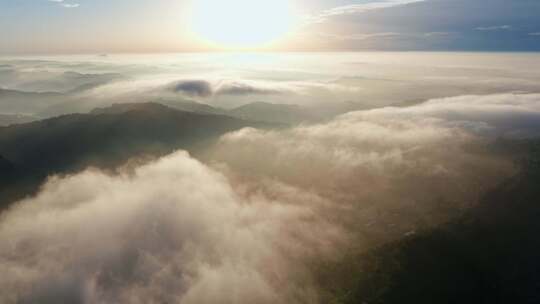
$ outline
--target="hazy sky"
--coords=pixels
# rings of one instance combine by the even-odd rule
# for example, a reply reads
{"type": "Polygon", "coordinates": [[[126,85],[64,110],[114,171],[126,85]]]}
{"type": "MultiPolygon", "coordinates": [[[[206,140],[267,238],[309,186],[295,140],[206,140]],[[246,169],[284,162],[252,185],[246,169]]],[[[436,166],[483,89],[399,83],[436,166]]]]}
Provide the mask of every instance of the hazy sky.
{"type": "Polygon", "coordinates": [[[536,0],[347,0],[162,0],[158,1],[142,0],[0,0],[0,53],[14,54],[29,53],[95,53],[124,52],[171,52],[246,47],[265,50],[292,50],[315,51],[346,50],[467,50],[490,51],[540,51],[540,1],[536,0]]]}

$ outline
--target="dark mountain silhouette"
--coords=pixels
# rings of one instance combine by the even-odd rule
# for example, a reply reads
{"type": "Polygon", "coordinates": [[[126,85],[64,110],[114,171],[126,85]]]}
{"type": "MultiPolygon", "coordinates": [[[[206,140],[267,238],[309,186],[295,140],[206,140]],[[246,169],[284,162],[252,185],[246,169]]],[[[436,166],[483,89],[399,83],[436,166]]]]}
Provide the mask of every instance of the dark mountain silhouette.
{"type": "MultiPolygon", "coordinates": [[[[246,120],[289,125],[297,124],[307,122],[316,122],[334,117],[350,111],[366,109],[367,108],[358,104],[350,102],[334,102],[322,105],[309,106],[305,106],[290,104],[277,104],[262,102],[257,102],[246,104],[236,108],[230,109],[221,108],[190,100],[178,99],[168,99],[162,98],[154,101],[151,103],[158,103],[177,110],[201,114],[223,115],[246,120]]],[[[103,103],[96,105],[96,101],[90,98],[82,97],[70,96],[70,98],[65,98],[63,102],[54,104],[41,111],[37,112],[38,117],[46,118],[76,113],[84,113],[91,112],[95,114],[100,114],[103,109],[113,108],[112,111],[123,111],[128,110],[130,106],[137,103],[122,103],[110,105],[110,103],[103,103]],[[96,108],[96,107],[106,106],[103,108],[96,108]]]]}
{"type": "Polygon", "coordinates": [[[110,106],[101,108],[96,108],[88,113],[94,115],[112,115],[125,114],[131,112],[140,112],[151,113],[168,112],[174,110],[160,103],[120,103],[118,104],[114,104],[110,106]]]}
{"type": "MultiPolygon", "coordinates": [[[[171,100],[161,99],[154,102],[175,109],[188,112],[203,114],[223,115],[253,121],[284,124],[293,124],[306,121],[313,120],[313,116],[309,114],[309,110],[296,105],[275,104],[262,102],[257,102],[244,105],[230,110],[224,109],[193,101],[183,100],[171,100]]],[[[133,107],[137,107],[136,103],[126,103],[122,104],[115,104],[110,107],[94,109],[91,113],[96,114],[100,114],[104,111],[117,114],[121,112],[129,111],[133,107]]]]}
{"type": "MultiPolygon", "coordinates": [[[[199,146],[210,142],[225,133],[245,127],[271,127],[272,125],[247,121],[225,116],[196,114],[172,109],[163,105],[154,103],[144,104],[124,104],[96,110],[90,114],[75,114],[19,125],[0,128],[0,154],[18,169],[17,178],[11,178],[0,185],[0,189],[22,187],[27,191],[29,183],[35,188],[49,175],[70,173],[92,166],[108,169],[113,169],[136,157],[157,157],[168,154],[178,149],[185,149],[194,153],[199,146]]],[[[2,197],[6,191],[0,191],[0,202],[5,205],[19,196],[2,197]]]]}
{"type": "Polygon", "coordinates": [[[15,167],[12,163],[0,155],[0,172],[7,172],[14,171],[15,167]]]}
{"type": "MultiPolygon", "coordinates": [[[[298,105],[275,104],[262,102],[257,102],[251,103],[229,110],[211,106],[210,105],[188,100],[174,100],[160,99],[155,102],[174,109],[189,112],[204,114],[224,115],[252,121],[285,124],[294,124],[302,122],[314,120],[314,116],[309,114],[310,109],[304,108],[298,105]]],[[[113,105],[109,108],[97,108],[90,113],[99,114],[104,110],[119,112],[128,110],[137,104],[127,104],[117,104],[113,105]]]]}

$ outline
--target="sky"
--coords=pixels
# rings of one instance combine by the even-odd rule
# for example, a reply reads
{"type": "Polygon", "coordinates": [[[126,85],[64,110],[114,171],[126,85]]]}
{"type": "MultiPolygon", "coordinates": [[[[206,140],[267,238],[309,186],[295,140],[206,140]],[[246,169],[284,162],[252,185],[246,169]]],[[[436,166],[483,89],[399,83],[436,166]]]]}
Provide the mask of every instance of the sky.
{"type": "Polygon", "coordinates": [[[367,0],[361,1],[339,0],[251,0],[159,0],[0,0],[0,54],[69,54],[177,52],[231,50],[293,51],[350,51],[373,50],[400,51],[420,50],[425,51],[540,51],[540,0],[367,0]]]}

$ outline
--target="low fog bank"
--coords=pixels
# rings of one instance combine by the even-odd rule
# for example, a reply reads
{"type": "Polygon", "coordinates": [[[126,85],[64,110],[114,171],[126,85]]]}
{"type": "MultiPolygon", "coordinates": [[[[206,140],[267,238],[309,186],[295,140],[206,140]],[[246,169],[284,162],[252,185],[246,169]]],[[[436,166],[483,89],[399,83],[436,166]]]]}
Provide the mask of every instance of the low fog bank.
{"type": "Polygon", "coordinates": [[[277,180],[316,194],[334,203],[330,211],[325,211],[326,216],[349,228],[357,234],[355,246],[368,248],[446,221],[474,205],[482,195],[516,172],[512,158],[497,152],[493,144],[494,140],[503,138],[512,139],[537,136],[540,130],[539,119],[540,95],[505,94],[489,96],[467,96],[435,100],[420,105],[404,108],[387,108],[347,113],[326,124],[307,125],[281,131],[266,131],[249,128],[224,135],[206,160],[218,164],[237,179],[257,187],[262,183],[277,180]]]}
{"type": "Polygon", "coordinates": [[[352,247],[365,251],[390,241],[415,234],[418,230],[444,223],[468,210],[486,192],[517,172],[512,158],[493,149],[491,143],[496,138],[521,138],[538,135],[540,96],[533,94],[504,94],[489,96],[466,96],[434,100],[407,108],[397,107],[347,113],[326,123],[269,131],[248,128],[225,135],[196,161],[184,152],[178,152],[154,162],[112,176],[94,169],[63,178],[51,178],[38,195],[20,202],[2,215],[0,222],[0,267],[4,275],[0,279],[0,289],[11,291],[0,296],[2,303],[85,303],[108,302],[152,303],[317,303],[320,299],[311,274],[323,261],[340,259],[343,252],[352,247]]]}
{"type": "Polygon", "coordinates": [[[38,119],[73,113],[85,113],[97,107],[106,107],[115,103],[158,102],[192,112],[216,113],[282,123],[292,123],[320,121],[348,112],[394,105],[410,105],[432,99],[470,94],[486,95],[510,92],[540,93],[538,55],[532,54],[416,53],[370,53],[278,54],[195,54],[147,56],[112,55],[107,57],[85,56],[8,58],[0,57],[0,114],[19,115],[33,115],[38,119]],[[255,106],[238,112],[233,109],[254,103],[274,104],[273,114],[268,115],[269,108],[255,106]],[[288,111],[294,114],[283,120],[288,111]]]}

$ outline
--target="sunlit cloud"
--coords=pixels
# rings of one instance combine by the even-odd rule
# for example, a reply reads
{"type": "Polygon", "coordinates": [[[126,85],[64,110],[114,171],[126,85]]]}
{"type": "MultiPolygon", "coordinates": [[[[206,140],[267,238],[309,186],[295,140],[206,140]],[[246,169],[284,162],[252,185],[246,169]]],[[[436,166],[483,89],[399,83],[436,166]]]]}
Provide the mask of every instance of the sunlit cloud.
{"type": "Polygon", "coordinates": [[[348,113],[324,123],[273,130],[245,129],[224,135],[215,146],[209,148],[206,165],[183,152],[177,152],[153,162],[111,174],[92,169],[70,176],[50,178],[38,195],[21,201],[3,215],[0,225],[0,265],[6,275],[0,278],[0,287],[11,292],[0,294],[0,300],[9,304],[14,299],[26,302],[118,302],[151,303],[156,302],[209,303],[233,302],[240,303],[317,303],[320,299],[313,281],[313,265],[337,258],[354,243],[354,248],[365,251],[425,228],[448,221],[452,210],[458,211],[474,206],[483,193],[515,172],[513,162],[482,148],[484,130],[511,131],[504,134],[513,136],[540,130],[539,126],[523,120],[526,116],[537,121],[540,116],[540,94],[503,94],[487,96],[464,96],[433,100],[407,108],[393,107],[348,113]]]}
{"type": "Polygon", "coordinates": [[[0,224],[0,266],[4,274],[0,280],[0,288],[11,291],[0,293],[0,302],[11,303],[13,298],[25,302],[55,303],[62,302],[118,302],[141,303],[175,302],[190,303],[292,303],[295,296],[306,300],[314,296],[310,289],[306,263],[297,262],[315,255],[329,253],[345,236],[339,228],[314,211],[326,202],[314,195],[280,183],[266,184],[266,193],[244,193],[241,186],[219,172],[193,159],[186,152],[177,152],[158,161],[136,168],[134,172],[112,176],[96,170],[90,170],[68,177],[50,179],[39,196],[22,202],[2,217],[0,224]]]}

